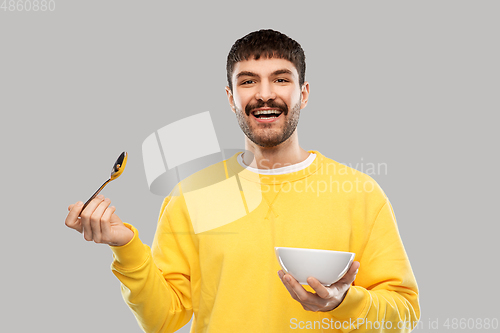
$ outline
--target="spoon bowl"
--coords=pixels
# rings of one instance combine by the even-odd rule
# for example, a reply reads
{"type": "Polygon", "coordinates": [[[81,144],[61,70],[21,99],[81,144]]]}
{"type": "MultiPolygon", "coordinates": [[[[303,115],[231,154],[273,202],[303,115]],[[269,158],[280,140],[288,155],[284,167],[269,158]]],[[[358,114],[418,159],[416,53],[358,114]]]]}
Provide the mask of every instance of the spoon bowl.
{"type": "Polygon", "coordinates": [[[127,156],[128,156],[126,152],[122,152],[122,153],[118,158],[114,165],[111,173],[110,180],[113,180],[119,177],[123,172],[125,168],[125,166],[127,162],[127,156]]]}
{"type": "Polygon", "coordinates": [[[122,152],[114,164],[111,173],[110,178],[99,187],[95,193],[90,197],[84,205],[81,211],[82,213],[85,208],[101,191],[109,182],[119,177],[123,172],[125,168],[127,160],[127,152],[122,152]]]}

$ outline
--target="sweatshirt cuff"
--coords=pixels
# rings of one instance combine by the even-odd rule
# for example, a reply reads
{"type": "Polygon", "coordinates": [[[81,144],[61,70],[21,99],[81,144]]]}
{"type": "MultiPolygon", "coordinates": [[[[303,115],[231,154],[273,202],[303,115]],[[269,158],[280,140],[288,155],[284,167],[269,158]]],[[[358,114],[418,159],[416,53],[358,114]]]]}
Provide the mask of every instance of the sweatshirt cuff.
{"type": "Polygon", "coordinates": [[[138,236],[138,230],[134,227],[128,223],[124,223],[125,226],[134,232],[133,238],[126,244],[122,246],[110,246],[113,253],[114,261],[113,265],[129,270],[135,269],[143,264],[148,258],[148,253],[146,250],[146,245],[142,243],[142,242],[138,236]]]}
{"type": "Polygon", "coordinates": [[[358,286],[351,286],[348,291],[342,303],[333,310],[329,312],[332,316],[338,319],[359,318],[365,309],[368,302],[367,295],[366,296],[367,291],[363,288],[358,286]]]}

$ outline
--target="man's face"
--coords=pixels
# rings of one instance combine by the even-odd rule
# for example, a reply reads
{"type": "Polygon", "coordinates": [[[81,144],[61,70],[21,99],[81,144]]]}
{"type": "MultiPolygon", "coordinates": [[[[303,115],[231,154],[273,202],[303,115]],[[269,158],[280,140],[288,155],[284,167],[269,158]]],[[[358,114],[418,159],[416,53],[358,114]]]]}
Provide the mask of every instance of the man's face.
{"type": "Polygon", "coordinates": [[[235,66],[232,76],[233,92],[226,86],[226,91],[231,106],[237,117],[239,125],[247,137],[256,145],[267,148],[276,146],[286,141],[294,132],[297,126],[301,109],[306,107],[310,84],[306,83],[300,88],[298,73],[294,65],[288,60],[276,58],[239,61],[235,66]],[[263,111],[279,113],[279,117],[272,114],[258,115],[263,111]]]}

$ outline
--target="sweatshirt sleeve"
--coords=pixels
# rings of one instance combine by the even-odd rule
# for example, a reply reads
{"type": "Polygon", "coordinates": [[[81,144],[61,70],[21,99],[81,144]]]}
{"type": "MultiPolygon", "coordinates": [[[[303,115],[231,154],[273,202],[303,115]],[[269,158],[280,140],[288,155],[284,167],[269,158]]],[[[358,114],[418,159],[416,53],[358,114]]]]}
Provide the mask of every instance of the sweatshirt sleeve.
{"type": "Polygon", "coordinates": [[[420,318],[420,310],[418,298],[418,287],[407,256],[401,240],[392,208],[387,199],[376,217],[367,242],[359,258],[360,266],[355,282],[350,288],[341,304],[329,313],[334,320],[344,324],[341,330],[345,332],[355,331],[360,332],[410,332],[420,318]]]}
{"type": "MultiPolygon", "coordinates": [[[[146,332],[174,332],[190,321],[193,312],[191,304],[190,293],[185,291],[189,289],[189,274],[170,274],[171,279],[167,279],[163,273],[161,265],[157,264],[153,257],[150,247],[142,243],[138,236],[138,230],[129,224],[124,224],[134,232],[134,237],[128,244],[118,247],[111,247],[114,259],[111,268],[113,273],[121,281],[121,290],[123,298],[135,316],[141,328],[146,332]]],[[[170,198],[167,197],[163,203],[160,215],[160,222],[170,198]]],[[[178,254],[172,253],[173,260],[179,260],[178,254]]],[[[158,230],[155,236],[155,243],[157,242],[158,230]]]]}

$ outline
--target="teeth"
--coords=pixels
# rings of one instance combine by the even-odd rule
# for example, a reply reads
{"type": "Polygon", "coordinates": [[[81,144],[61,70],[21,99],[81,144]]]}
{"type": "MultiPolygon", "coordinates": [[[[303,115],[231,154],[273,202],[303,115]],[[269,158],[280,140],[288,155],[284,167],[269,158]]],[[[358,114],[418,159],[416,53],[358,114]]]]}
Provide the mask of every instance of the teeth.
{"type": "Polygon", "coordinates": [[[282,113],[281,111],[277,110],[262,110],[254,112],[254,115],[269,114],[278,114],[278,115],[282,113]]]}

